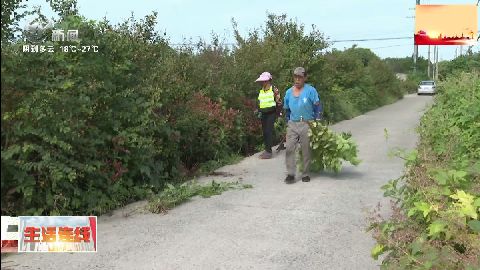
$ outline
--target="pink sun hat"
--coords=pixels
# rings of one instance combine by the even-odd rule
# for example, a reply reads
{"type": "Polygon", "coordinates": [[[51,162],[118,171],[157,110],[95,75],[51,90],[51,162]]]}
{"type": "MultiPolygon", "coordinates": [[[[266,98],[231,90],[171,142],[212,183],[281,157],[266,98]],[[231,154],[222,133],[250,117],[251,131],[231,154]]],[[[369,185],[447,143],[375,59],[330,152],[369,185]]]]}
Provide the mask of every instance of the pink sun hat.
{"type": "Polygon", "coordinates": [[[256,81],[256,82],[260,82],[272,80],[272,75],[268,72],[263,72],[256,81]]]}

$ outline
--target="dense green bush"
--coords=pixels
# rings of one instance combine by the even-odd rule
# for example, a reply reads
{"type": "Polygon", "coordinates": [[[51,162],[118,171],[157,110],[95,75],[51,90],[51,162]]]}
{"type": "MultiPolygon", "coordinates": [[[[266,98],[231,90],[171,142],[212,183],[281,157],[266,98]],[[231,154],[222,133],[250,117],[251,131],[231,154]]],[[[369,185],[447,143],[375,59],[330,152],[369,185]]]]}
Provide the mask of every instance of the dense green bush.
{"type": "MultiPolygon", "coordinates": [[[[53,2],[54,9],[60,16],[55,28],[79,30],[82,45],[97,45],[99,53],[63,53],[59,52],[51,53],[22,53],[23,40],[16,40],[10,35],[2,36],[2,62],[1,66],[2,108],[2,214],[80,214],[101,213],[161,189],[167,181],[174,182],[195,171],[205,162],[227,159],[238,154],[247,155],[253,153],[261,142],[260,122],[253,113],[259,86],[253,81],[264,70],[270,71],[283,95],[292,82],[292,69],[296,66],[305,66],[310,74],[310,81],[319,91],[325,107],[325,115],[329,121],[338,121],[349,118],[402,97],[402,87],[385,63],[368,50],[354,47],[345,51],[324,52],[328,45],[322,33],[315,29],[307,33],[302,25],[283,16],[268,15],[264,28],[252,30],[245,38],[239,35],[234,21],[233,26],[237,43],[235,48],[227,49],[214,34],[211,46],[201,42],[197,45],[173,49],[168,43],[167,38],[155,32],[156,13],[139,20],[131,18],[118,25],[112,25],[107,21],[90,21],[78,15],[72,0],[53,2]]],[[[285,125],[279,121],[276,126],[279,141],[285,125]]],[[[52,45],[48,31],[42,45],[52,45]]],[[[64,45],[74,45],[65,41],[64,45]]]]}
{"type": "Polygon", "coordinates": [[[405,93],[402,89],[401,82],[396,79],[395,75],[387,65],[387,64],[369,50],[353,47],[343,51],[334,50],[331,52],[321,56],[322,60],[317,63],[310,68],[310,79],[318,90],[324,105],[326,118],[330,121],[335,122],[351,118],[370,110],[392,102],[402,97],[405,93]]]}
{"type": "Polygon", "coordinates": [[[172,139],[173,130],[167,125],[164,116],[152,113],[161,104],[152,93],[158,90],[150,86],[139,87],[150,69],[146,60],[150,51],[167,47],[161,43],[149,46],[143,38],[132,38],[139,28],[122,34],[122,27],[117,31],[108,31],[108,25],[101,23],[88,22],[79,17],[70,17],[60,23],[78,29],[82,34],[82,42],[99,45],[99,53],[77,53],[35,54],[19,53],[21,44],[13,44],[2,49],[2,203],[2,212],[29,214],[70,214],[102,212],[143,196],[142,185],[161,187],[164,181],[174,177],[178,160],[177,144],[172,139]],[[42,69],[46,72],[34,72],[42,69]]]}
{"type": "Polygon", "coordinates": [[[439,63],[439,79],[445,79],[449,75],[454,73],[474,71],[480,71],[480,52],[472,53],[474,52],[469,51],[469,53],[459,56],[451,61],[444,61],[439,63]]]}
{"type": "MultiPolygon", "coordinates": [[[[403,58],[386,58],[385,61],[390,68],[396,73],[411,74],[414,70],[414,66],[413,57],[405,57],[403,58]]],[[[419,74],[424,77],[427,77],[428,59],[427,59],[420,56],[417,58],[416,67],[416,74],[419,74]]],[[[433,57],[433,49],[432,51],[432,59],[433,57]]],[[[433,59],[430,60],[433,61],[433,59]]]]}
{"type": "Polygon", "coordinates": [[[479,269],[480,265],[480,105],[480,73],[475,71],[470,73],[455,74],[439,85],[438,94],[433,105],[421,120],[419,131],[421,139],[417,150],[407,156],[407,173],[402,179],[393,180],[383,187],[386,196],[396,199],[393,216],[385,220],[378,218],[373,221],[374,235],[378,243],[371,253],[376,257],[383,253],[388,253],[383,260],[383,269],[479,269]]]}

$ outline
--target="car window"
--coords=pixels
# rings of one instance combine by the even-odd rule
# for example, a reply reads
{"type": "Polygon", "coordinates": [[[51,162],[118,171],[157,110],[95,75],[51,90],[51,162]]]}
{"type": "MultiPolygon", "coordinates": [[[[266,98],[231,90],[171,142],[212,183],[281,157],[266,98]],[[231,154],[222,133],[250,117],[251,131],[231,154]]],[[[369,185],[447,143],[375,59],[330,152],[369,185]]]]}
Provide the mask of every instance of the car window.
{"type": "Polygon", "coordinates": [[[434,85],[434,82],[424,81],[425,82],[421,82],[420,85],[434,85]]]}

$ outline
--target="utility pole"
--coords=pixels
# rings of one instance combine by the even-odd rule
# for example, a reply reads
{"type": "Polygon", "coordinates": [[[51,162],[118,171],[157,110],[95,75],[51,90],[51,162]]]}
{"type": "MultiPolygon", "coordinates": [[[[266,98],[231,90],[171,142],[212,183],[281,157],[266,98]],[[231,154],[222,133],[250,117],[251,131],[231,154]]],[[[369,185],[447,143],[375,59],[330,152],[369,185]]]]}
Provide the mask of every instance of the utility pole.
{"type": "Polygon", "coordinates": [[[431,77],[430,73],[431,69],[430,54],[430,45],[428,45],[428,63],[427,61],[428,67],[427,71],[428,75],[429,80],[431,77]]]}
{"type": "Polygon", "coordinates": [[[434,45],[433,48],[433,52],[432,67],[432,74],[431,79],[434,80],[435,74],[435,67],[436,51],[436,45],[434,45]]]}
{"type": "MultiPolygon", "coordinates": [[[[414,45],[414,55],[413,59],[414,65],[414,73],[416,72],[416,68],[418,53],[418,45],[414,45]]],[[[420,0],[416,0],[416,5],[420,5],[420,0]]],[[[414,33],[415,35],[415,32],[414,33]]]]}
{"type": "Polygon", "coordinates": [[[434,80],[438,80],[438,65],[439,49],[437,44],[436,48],[436,52],[435,67],[435,76],[434,80]]]}

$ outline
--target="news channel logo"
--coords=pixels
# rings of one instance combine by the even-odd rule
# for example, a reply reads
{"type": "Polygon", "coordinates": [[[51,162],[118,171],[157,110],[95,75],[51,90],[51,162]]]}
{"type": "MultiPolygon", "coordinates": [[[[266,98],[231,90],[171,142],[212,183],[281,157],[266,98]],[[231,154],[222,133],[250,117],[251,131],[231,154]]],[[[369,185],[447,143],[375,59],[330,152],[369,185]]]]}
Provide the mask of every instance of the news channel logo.
{"type": "Polygon", "coordinates": [[[21,216],[17,217],[1,216],[1,227],[2,253],[7,252],[97,252],[97,216],[21,216]]]}
{"type": "Polygon", "coordinates": [[[80,41],[79,37],[79,33],[78,29],[60,29],[54,28],[53,22],[48,20],[34,20],[27,23],[24,27],[23,31],[23,35],[24,41],[28,43],[37,44],[48,41],[58,42],[65,41],[80,41]]]}

